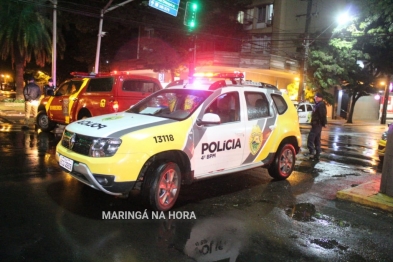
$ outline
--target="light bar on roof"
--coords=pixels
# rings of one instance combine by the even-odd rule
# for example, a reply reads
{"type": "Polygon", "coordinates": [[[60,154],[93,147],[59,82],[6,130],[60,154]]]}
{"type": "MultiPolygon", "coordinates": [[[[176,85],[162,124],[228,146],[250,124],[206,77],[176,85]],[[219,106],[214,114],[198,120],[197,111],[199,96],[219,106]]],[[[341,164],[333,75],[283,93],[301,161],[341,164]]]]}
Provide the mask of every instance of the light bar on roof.
{"type": "Polygon", "coordinates": [[[208,72],[197,72],[196,74],[195,72],[193,76],[198,78],[198,77],[219,78],[244,78],[244,77],[243,73],[226,73],[208,72]]]}

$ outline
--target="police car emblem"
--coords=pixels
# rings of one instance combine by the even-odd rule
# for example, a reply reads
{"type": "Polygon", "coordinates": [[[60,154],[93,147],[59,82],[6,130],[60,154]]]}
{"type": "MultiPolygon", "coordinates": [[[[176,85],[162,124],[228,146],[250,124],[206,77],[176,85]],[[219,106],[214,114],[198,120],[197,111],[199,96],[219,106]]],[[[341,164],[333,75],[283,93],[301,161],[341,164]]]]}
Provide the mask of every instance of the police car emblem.
{"type": "Polygon", "coordinates": [[[254,155],[259,151],[262,145],[263,139],[263,135],[261,130],[259,126],[257,125],[253,127],[251,133],[249,140],[249,145],[251,154],[254,155]]]}
{"type": "Polygon", "coordinates": [[[69,139],[69,149],[72,149],[75,143],[76,139],[76,135],[74,133],[69,139]]]}

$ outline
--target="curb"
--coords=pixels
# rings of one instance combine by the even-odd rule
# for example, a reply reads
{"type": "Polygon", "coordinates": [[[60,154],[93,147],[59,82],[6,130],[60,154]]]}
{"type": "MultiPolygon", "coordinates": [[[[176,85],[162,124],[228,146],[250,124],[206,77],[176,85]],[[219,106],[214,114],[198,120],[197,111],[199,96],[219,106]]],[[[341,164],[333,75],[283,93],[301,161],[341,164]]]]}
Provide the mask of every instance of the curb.
{"type": "Polygon", "coordinates": [[[355,187],[339,191],[335,194],[338,199],[354,202],[363,205],[384,210],[389,212],[393,212],[393,197],[388,196],[379,192],[380,184],[381,183],[380,179],[376,180],[359,185],[355,187]]]}

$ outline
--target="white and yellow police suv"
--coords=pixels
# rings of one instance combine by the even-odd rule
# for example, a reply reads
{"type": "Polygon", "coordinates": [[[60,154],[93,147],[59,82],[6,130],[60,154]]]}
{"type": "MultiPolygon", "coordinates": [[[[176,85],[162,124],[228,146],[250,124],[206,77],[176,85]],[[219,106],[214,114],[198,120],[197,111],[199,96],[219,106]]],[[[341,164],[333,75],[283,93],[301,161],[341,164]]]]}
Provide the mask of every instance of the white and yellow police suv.
{"type": "Polygon", "coordinates": [[[301,137],[296,109],[288,97],[280,92],[276,87],[262,83],[244,81],[240,83],[234,80],[237,75],[225,74],[218,74],[219,80],[211,78],[197,78],[191,83],[181,80],[170,84],[164,89],[156,92],[136,104],[126,111],[79,120],[66,126],[60,142],[56,148],[59,165],[76,179],[96,189],[112,195],[127,195],[131,190],[139,189],[153,209],[164,211],[171,209],[177,200],[181,185],[190,183],[197,180],[259,167],[266,167],[274,179],[287,179],[294,169],[296,155],[301,148],[301,137]]]}

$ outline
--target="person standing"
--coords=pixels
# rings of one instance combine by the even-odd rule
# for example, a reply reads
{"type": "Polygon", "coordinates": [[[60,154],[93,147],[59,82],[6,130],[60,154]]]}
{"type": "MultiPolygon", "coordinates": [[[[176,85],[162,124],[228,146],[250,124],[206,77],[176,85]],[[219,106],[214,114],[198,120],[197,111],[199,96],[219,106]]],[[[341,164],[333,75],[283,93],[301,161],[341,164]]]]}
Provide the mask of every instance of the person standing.
{"type": "Polygon", "coordinates": [[[323,101],[323,97],[322,93],[316,93],[314,98],[315,104],[311,117],[311,129],[308,136],[307,143],[307,147],[310,153],[305,153],[304,156],[310,156],[310,159],[313,160],[318,161],[320,157],[321,151],[321,136],[322,128],[327,126],[327,111],[325,102],[323,101]]]}
{"type": "Polygon", "coordinates": [[[48,84],[44,86],[43,92],[44,96],[47,96],[48,95],[48,91],[51,90],[53,91],[54,89],[53,79],[51,78],[48,79],[48,84]]]}
{"type": "Polygon", "coordinates": [[[41,90],[39,86],[35,83],[35,78],[31,76],[27,78],[28,82],[29,83],[25,86],[23,90],[23,94],[25,99],[25,116],[23,129],[28,129],[29,124],[30,120],[30,115],[32,112],[34,121],[35,121],[37,114],[37,112],[39,101],[41,94],[41,90]]]}

